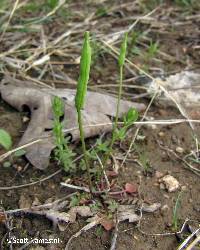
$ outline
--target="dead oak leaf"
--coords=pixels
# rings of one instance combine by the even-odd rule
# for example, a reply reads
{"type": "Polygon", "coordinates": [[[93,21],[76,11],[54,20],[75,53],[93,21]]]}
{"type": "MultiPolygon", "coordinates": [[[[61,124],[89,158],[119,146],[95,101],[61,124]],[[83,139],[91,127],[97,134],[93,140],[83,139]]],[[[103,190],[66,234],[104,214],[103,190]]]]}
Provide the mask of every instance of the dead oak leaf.
{"type": "MultiPolygon", "coordinates": [[[[29,109],[31,114],[31,119],[28,126],[21,139],[19,146],[23,145],[41,138],[43,140],[26,148],[26,157],[36,168],[45,169],[49,164],[49,160],[51,152],[55,147],[54,140],[52,136],[53,123],[52,102],[54,96],[59,96],[63,100],[65,105],[63,127],[66,132],[65,133],[70,135],[73,141],[79,140],[80,136],[78,128],[77,118],[77,114],[74,103],[75,95],[76,91],[71,89],[62,89],[34,88],[33,84],[11,78],[7,76],[1,81],[0,90],[1,96],[3,100],[21,112],[25,109],[29,109]]],[[[82,112],[85,138],[95,136],[104,132],[108,132],[112,130],[112,126],[110,117],[115,117],[117,99],[111,96],[99,93],[88,91],[86,98],[85,108],[82,112]]],[[[122,117],[131,107],[135,107],[139,111],[144,110],[146,105],[122,100],[121,100],[120,104],[119,117],[122,117]]]]}

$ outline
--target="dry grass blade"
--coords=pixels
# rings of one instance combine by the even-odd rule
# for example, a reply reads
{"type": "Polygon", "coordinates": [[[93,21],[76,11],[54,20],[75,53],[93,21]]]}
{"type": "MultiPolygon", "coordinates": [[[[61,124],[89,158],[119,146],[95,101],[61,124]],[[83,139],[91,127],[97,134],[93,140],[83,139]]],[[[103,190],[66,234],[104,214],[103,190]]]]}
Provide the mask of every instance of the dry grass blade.
{"type": "Polygon", "coordinates": [[[96,216],[92,219],[94,220],[85,226],[75,234],[71,236],[67,243],[67,244],[65,248],[65,250],[69,250],[70,245],[73,239],[78,237],[83,233],[89,230],[99,224],[102,219],[103,218],[99,218],[98,216],[96,216]]]}
{"type": "Polygon", "coordinates": [[[8,20],[4,27],[2,34],[0,38],[0,42],[1,42],[7,29],[14,14],[18,6],[19,2],[19,0],[16,0],[14,4],[13,8],[11,12],[8,20]]]}
{"type": "Polygon", "coordinates": [[[38,143],[42,141],[42,139],[38,139],[34,141],[26,144],[22,146],[16,148],[7,152],[4,154],[0,156],[0,162],[4,160],[4,159],[8,157],[12,154],[19,150],[24,149],[28,147],[34,145],[32,144],[38,143]]]}

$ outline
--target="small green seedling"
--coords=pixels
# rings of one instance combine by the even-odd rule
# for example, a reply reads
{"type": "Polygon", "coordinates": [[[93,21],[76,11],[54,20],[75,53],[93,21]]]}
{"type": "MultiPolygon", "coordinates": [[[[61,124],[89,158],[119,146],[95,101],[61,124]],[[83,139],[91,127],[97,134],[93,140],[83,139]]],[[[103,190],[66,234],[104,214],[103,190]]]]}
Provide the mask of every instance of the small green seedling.
{"type": "Polygon", "coordinates": [[[23,149],[20,149],[16,151],[9,157],[9,160],[8,160],[3,163],[3,167],[7,168],[11,167],[16,160],[21,157],[25,155],[26,153],[27,152],[23,149]]]}
{"type": "Polygon", "coordinates": [[[139,153],[139,161],[142,166],[144,169],[144,174],[147,175],[149,171],[149,170],[151,167],[150,163],[149,162],[148,158],[145,152],[141,153],[139,153]]]}
{"type": "Polygon", "coordinates": [[[12,141],[11,137],[9,133],[3,129],[0,129],[0,144],[4,149],[8,150],[10,149],[12,145],[12,141]]]}
{"type": "Polygon", "coordinates": [[[110,151],[111,151],[116,138],[117,122],[118,124],[119,111],[120,103],[122,92],[123,73],[123,69],[126,55],[127,43],[127,41],[128,33],[126,32],[123,39],[120,50],[120,54],[118,60],[119,68],[120,72],[120,76],[119,87],[118,94],[117,107],[116,111],[114,124],[113,128],[113,132],[111,141],[110,146],[110,151]]]}
{"type": "Polygon", "coordinates": [[[81,197],[79,193],[76,194],[75,193],[72,197],[71,195],[69,207],[74,207],[79,205],[80,203],[80,201],[81,197]]]}
{"type": "Polygon", "coordinates": [[[115,137],[115,141],[118,140],[123,141],[125,139],[127,132],[129,128],[138,118],[138,113],[136,109],[132,108],[130,108],[128,112],[124,115],[123,120],[123,126],[120,128],[116,128],[114,136],[115,137]]]}
{"type": "Polygon", "coordinates": [[[180,6],[183,7],[193,7],[193,0],[175,0],[175,3],[180,6]]]}
{"type": "Polygon", "coordinates": [[[89,78],[90,73],[91,57],[91,50],[89,38],[89,32],[87,31],[84,36],[84,41],[82,50],[81,55],[80,69],[80,73],[78,81],[77,90],[75,100],[75,106],[77,111],[78,117],[78,122],[80,134],[82,145],[82,149],[84,154],[84,158],[87,171],[89,184],[90,192],[92,192],[92,183],[90,173],[90,169],[86,147],[84,137],[84,133],[82,121],[82,114],[81,112],[84,107],[86,92],[87,94],[87,86],[89,78]]]}
{"type": "Polygon", "coordinates": [[[173,226],[174,231],[177,231],[178,229],[178,221],[179,219],[178,214],[178,210],[180,207],[181,203],[180,202],[182,193],[181,191],[178,195],[178,197],[177,197],[175,205],[173,211],[172,228],[173,226]]]}
{"type": "Polygon", "coordinates": [[[68,146],[67,144],[68,142],[68,138],[65,138],[63,131],[63,127],[62,124],[61,119],[64,115],[64,105],[63,100],[56,96],[53,99],[52,106],[54,117],[53,133],[55,137],[55,139],[56,149],[54,150],[56,159],[60,162],[66,172],[69,172],[73,170],[75,166],[74,167],[73,161],[73,157],[76,155],[72,151],[68,146]]]}
{"type": "Polygon", "coordinates": [[[123,69],[126,55],[127,43],[127,41],[128,33],[125,33],[121,46],[120,53],[118,61],[120,72],[120,76],[119,87],[118,94],[117,107],[116,111],[115,120],[113,128],[113,134],[110,146],[111,151],[112,149],[112,147],[115,141],[115,135],[114,137],[117,127],[118,119],[119,115],[119,111],[120,103],[122,92],[123,73],[123,69]]]}
{"type": "Polygon", "coordinates": [[[106,203],[108,204],[108,208],[109,212],[114,213],[117,211],[119,204],[114,200],[110,200],[106,203]]]}
{"type": "Polygon", "coordinates": [[[151,41],[147,51],[146,54],[146,59],[149,60],[156,56],[157,52],[158,54],[159,47],[158,42],[153,42],[151,41]]]}

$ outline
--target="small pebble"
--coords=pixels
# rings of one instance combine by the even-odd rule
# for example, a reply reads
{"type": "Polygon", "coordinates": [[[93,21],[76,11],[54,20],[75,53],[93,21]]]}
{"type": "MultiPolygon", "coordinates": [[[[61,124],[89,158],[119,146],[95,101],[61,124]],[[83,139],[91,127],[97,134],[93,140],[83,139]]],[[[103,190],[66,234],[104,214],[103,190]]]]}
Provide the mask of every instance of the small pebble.
{"type": "Polygon", "coordinates": [[[163,177],[162,180],[162,181],[168,192],[172,192],[176,191],[179,187],[180,185],[177,179],[170,175],[167,175],[163,177]]]}
{"type": "Polygon", "coordinates": [[[161,214],[164,215],[169,211],[169,206],[166,204],[162,206],[161,209],[161,214]]]}
{"type": "Polygon", "coordinates": [[[30,120],[29,117],[25,116],[23,116],[22,121],[24,123],[28,122],[30,120]]]}
{"type": "Polygon", "coordinates": [[[184,150],[183,148],[178,146],[177,148],[176,146],[176,152],[181,154],[185,151],[184,150]]]}
{"type": "Polygon", "coordinates": [[[162,211],[167,210],[169,210],[169,206],[166,204],[164,205],[163,205],[161,209],[162,211]]]}
{"type": "Polygon", "coordinates": [[[165,133],[161,131],[158,133],[159,137],[164,137],[165,135],[165,133]]]}

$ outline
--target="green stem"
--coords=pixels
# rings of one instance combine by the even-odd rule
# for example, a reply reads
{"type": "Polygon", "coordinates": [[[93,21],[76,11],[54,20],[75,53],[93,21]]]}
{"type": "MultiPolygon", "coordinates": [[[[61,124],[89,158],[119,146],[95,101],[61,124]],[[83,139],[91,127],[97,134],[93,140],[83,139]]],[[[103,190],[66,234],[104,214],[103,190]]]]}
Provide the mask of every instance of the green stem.
{"type": "Polygon", "coordinates": [[[119,116],[120,100],[121,100],[122,90],[123,74],[123,66],[120,66],[120,74],[119,87],[117,103],[117,107],[116,112],[115,119],[113,127],[112,137],[110,145],[107,153],[106,154],[104,161],[104,164],[102,165],[105,165],[112,150],[112,148],[115,142],[115,135],[117,127],[119,116]]]}
{"type": "Polygon", "coordinates": [[[92,183],[90,174],[90,170],[87,154],[85,142],[84,138],[84,134],[82,120],[81,110],[77,110],[78,116],[78,120],[80,135],[82,146],[83,153],[84,155],[84,159],[87,171],[89,183],[89,187],[91,194],[92,192],[92,183]]]}

